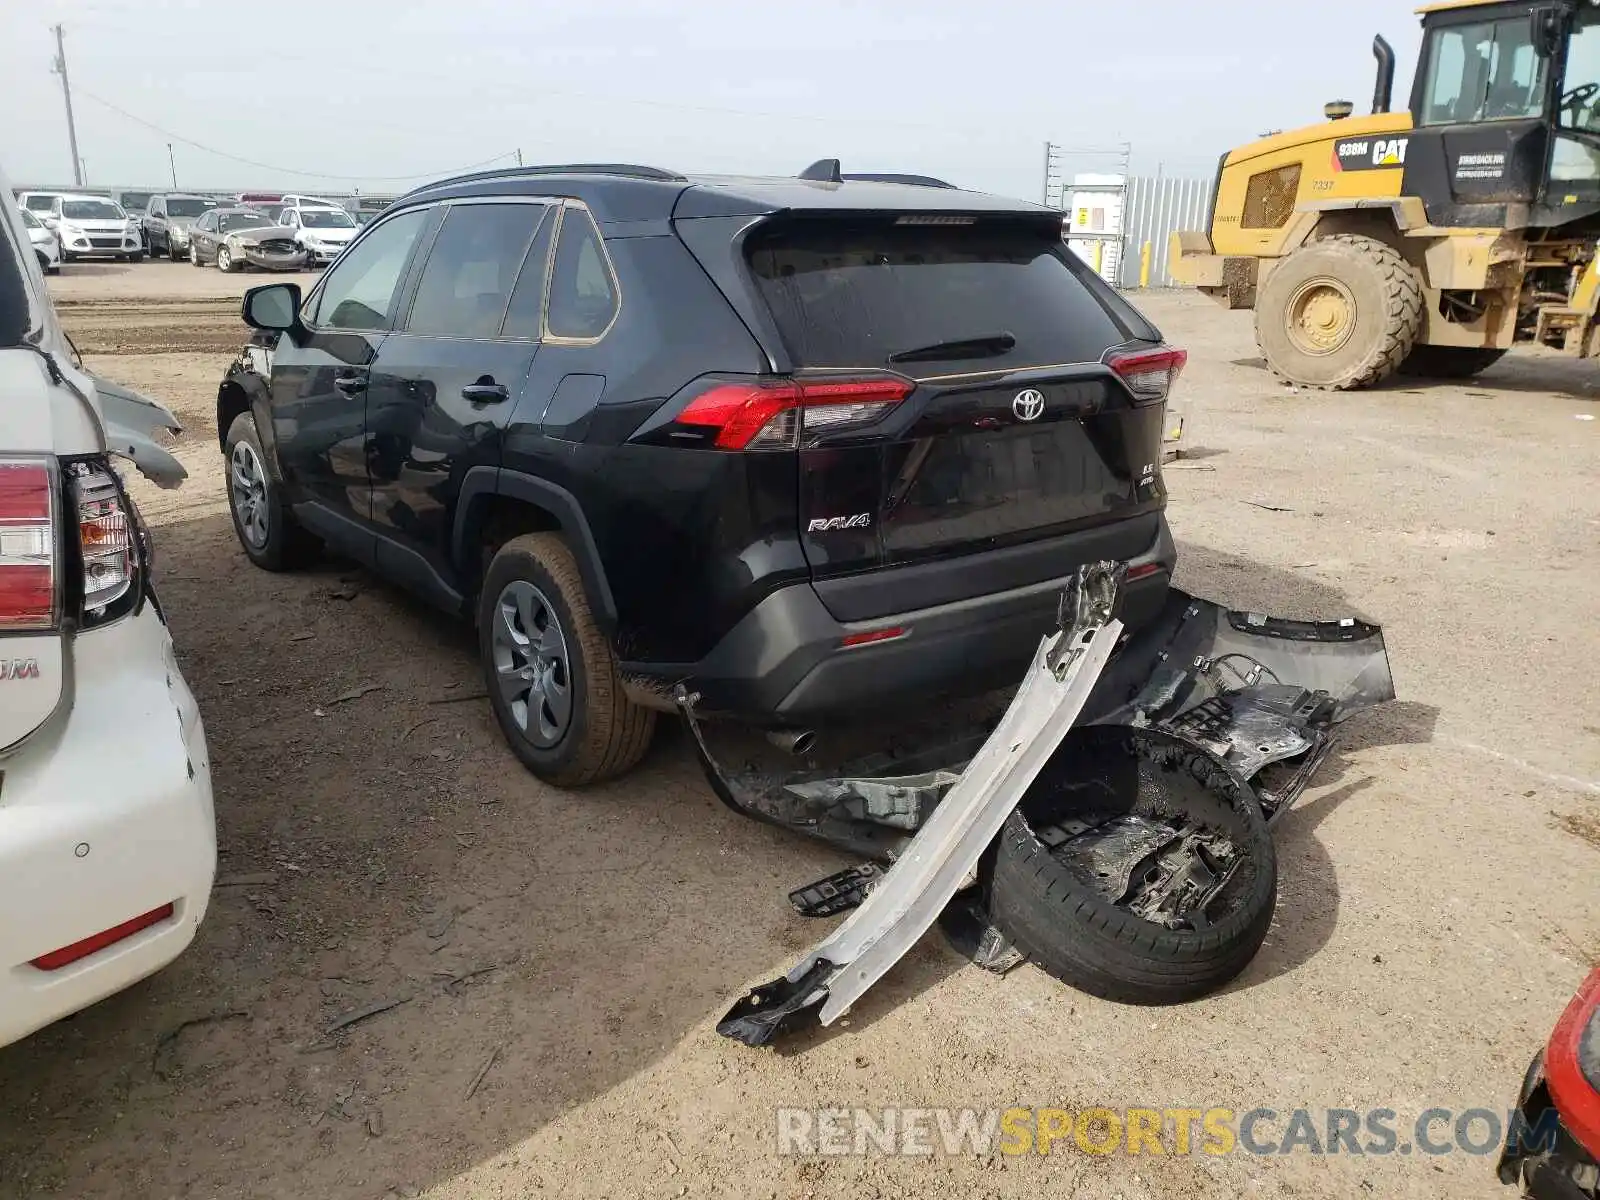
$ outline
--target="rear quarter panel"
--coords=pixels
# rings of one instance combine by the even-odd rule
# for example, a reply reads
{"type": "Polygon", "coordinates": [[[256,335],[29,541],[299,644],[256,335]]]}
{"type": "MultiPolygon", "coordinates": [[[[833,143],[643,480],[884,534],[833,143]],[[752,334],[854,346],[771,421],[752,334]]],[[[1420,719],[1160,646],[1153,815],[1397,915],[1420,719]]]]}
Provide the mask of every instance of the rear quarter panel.
{"type": "MultiPolygon", "coordinates": [[[[588,520],[602,570],[619,613],[615,640],[623,656],[695,659],[771,588],[807,575],[797,538],[795,461],[791,454],[745,456],[629,443],[628,438],[691,381],[708,372],[761,373],[768,364],[753,338],[691,254],[664,226],[645,236],[606,236],[606,248],[617,274],[622,301],[616,322],[600,341],[587,345],[546,341],[535,357],[528,386],[505,431],[502,467],[551,480],[574,495],[588,520]],[[563,379],[573,375],[603,376],[596,403],[583,406],[552,405],[563,379]]],[[[562,391],[561,396],[592,394],[585,388],[562,391]]]]}

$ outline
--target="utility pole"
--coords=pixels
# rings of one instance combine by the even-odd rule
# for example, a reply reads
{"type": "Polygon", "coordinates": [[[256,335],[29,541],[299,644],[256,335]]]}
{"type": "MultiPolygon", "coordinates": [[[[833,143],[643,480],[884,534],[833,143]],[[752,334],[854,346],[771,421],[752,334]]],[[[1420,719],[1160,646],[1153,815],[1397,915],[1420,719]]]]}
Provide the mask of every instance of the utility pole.
{"type": "Polygon", "coordinates": [[[523,167],[523,156],[520,147],[516,149],[516,160],[519,168],[523,167]]]}
{"type": "Polygon", "coordinates": [[[177,191],[178,187],[176,176],[173,145],[170,141],[167,145],[169,156],[169,168],[171,175],[172,190],[177,191]]]}
{"type": "Polygon", "coordinates": [[[1044,144],[1044,166],[1042,192],[1042,203],[1048,207],[1051,203],[1052,186],[1060,169],[1061,147],[1047,140],[1044,144]]]}
{"type": "Polygon", "coordinates": [[[72,160],[75,184],[80,187],[84,186],[83,170],[79,156],[64,46],[64,32],[63,25],[59,23],[53,26],[57,49],[57,54],[52,66],[53,71],[61,76],[65,106],[70,149],[72,160]]]}

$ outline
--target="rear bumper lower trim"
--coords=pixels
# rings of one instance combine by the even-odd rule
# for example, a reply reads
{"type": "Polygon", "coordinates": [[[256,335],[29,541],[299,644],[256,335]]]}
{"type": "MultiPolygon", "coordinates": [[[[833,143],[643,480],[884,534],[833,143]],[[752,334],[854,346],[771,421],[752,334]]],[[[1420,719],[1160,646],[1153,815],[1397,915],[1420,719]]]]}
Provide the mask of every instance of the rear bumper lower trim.
{"type": "MultiPolygon", "coordinates": [[[[725,713],[769,724],[792,724],[879,707],[895,698],[977,694],[1016,682],[1041,640],[1056,624],[1058,599],[1080,564],[1073,564],[1072,573],[1006,591],[855,623],[837,621],[810,584],[801,584],[778,590],[760,603],[698,664],[622,664],[626,675],[647,680],[664,695],[680,682],[699,694],[701,714],[725,713]],[[903,637],[845,647],[845,637],[887,627],[903,628],[903,637]]],[[[1163,515],[1147,548],[1127,561],[1130,568],[1149,563],[1161,568],[1124,586],[1116,616],[1133,631],[1162,612],[1176,559],[1176,548],[1163,515]]],[[[972,570],[983,571],[982,558],[974,558],[972,570]]]]}

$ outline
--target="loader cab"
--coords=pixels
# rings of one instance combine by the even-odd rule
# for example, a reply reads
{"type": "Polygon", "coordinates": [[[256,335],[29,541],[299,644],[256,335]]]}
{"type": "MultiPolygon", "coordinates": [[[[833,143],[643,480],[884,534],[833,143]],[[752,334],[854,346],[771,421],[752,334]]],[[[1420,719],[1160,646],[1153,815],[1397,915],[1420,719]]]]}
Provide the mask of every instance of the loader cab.
{"type": "Polygon", "coordinates": [[[1404,193],[1422,199],[1431,223],[1445,226],[1516,227],[1557,225],[1600,210],[1600,6],[1592,3],[1456,3],[1423,10],[1424,38],[1411,98],[1413,130],[1404,153],[1404,193]]]}

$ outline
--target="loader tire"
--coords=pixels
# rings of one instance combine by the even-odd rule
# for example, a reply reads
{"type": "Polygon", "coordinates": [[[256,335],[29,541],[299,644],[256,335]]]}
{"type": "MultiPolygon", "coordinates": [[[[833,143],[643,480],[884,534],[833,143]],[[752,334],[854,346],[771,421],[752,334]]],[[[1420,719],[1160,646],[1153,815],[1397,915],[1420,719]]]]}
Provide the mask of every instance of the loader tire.
{"type": "Polygon", "coordinates": [[[1350,390],[1372,386],[1393,375],[1412,352],[1423,322],[1423,291],[1417,273],[1395,249],[1376,239],[1355,235],[1338,235],[1301,246],[1275,267],[1261,284],[1256,307],[1257,342],[1272,371],[1290,383],[1317,389],[1350,390]]]}
{"type": "Polygon", "coordinates": [[[1276,861],[1273,843],[1255,791],[1211,755],[1169,734],[1117,726],[1092,726],[1072,731],[1005,825],[994,851],[988,892],[990,921],[1034,964],[1068,985],[1112,1001],[1140,1005],[1173,1005],[1212,993],[1241,973],[1257,953],[1271,924],[1276,900],[1276,861]],[[1092,887],[1081,856],[1074,860],[1059,835],[1059,822],[1076,816],[1097,824],[1114,814],[1136,815],[1225,836],[1238,849],[1238,865],[1202,918],[1177,929],[1146,918],[1106,895],[1107,884],[1092,887]]]}
{"type": "Polygon", "coordinates": [[[1446,346],[1438,345],[1416,345],[1399,369],[1404,375],[1447,380],[1466,379],[1477,375],[1500,360],[1508,352],[1503,349],[1446,346]]]}

